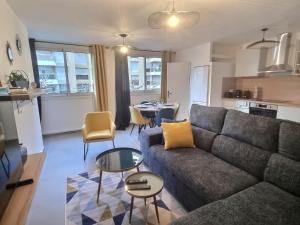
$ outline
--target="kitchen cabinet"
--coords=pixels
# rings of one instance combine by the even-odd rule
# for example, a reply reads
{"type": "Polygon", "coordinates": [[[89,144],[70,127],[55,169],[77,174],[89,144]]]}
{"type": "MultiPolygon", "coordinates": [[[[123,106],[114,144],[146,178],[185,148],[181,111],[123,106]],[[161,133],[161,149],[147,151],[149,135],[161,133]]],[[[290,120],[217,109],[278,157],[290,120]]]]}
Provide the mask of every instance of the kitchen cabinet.
{"type": "Polygon", "coordinates": [[[300,122],[300,107],[282,106],[278,106],[277,117],[279,119],[289,120],[297,122],[300,122]]]}
{"type": "MultiPolygon", "coordinates": [[[[298,122],[300,123],[300,105],[299,107],[293,106],[286,106],[278,105],[277,112],[277,119],[281,119],[293,121],[298,122]]],[[[251,100],[247,100],[231,99],[223,99],[222,102],[222,106],[227,109],[232,109],[247,113],[249,113],[249,105],[251,100]]]]}

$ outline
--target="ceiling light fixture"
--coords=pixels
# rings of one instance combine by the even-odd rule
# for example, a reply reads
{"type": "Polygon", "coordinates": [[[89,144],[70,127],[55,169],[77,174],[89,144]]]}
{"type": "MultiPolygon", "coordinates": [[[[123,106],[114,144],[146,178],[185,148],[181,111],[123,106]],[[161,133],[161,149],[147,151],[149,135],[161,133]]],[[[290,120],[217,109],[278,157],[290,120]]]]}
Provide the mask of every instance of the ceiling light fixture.
{"type": "Polygon", "coordinates": [[[174,0],[173,0],[172,5],[172,10],[170,11],[161,11],[152,13],[148,18],[148,22],[149,26],[153,29],[171,28],[173,29],[179,27],[183,28],[190,27],[196,25],[199,21],[200,17],[200,13],[196,11],[179,11],[175,9],[175,4],[174,0]]]}
{"type": "Polygon", "coordinates": [[[124,54],[127,54],[129,49],[129,47],[125,44],[125,40],[128,35],[123,33],[118,35],[122,38],[122,45],[120,45],[120,52],[124,54]]]}
{"type": "Polygon", "coordinates": [[[278,45],[279,43],[279,41],[271,40],[266,40],[265,37],[265,32],[268,31],[268,28],[263,28],[261,31],[263,32],[263,36],[262,40],[254,42],[254,43],[249,44],[246,48],[247,49],[252,49],[269,48],[274,47],[278,45]]]}

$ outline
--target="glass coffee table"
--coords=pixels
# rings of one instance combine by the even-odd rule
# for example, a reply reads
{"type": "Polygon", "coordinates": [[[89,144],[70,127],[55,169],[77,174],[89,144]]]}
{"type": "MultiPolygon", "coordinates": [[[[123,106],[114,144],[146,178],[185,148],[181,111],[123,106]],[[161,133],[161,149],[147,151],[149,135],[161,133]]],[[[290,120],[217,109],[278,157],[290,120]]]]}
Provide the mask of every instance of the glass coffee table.
{"type": "Polygon", "coordinates": [[[132,214],[134,201],[134,198],[143,198],[144,200],[145,206],[146,204],[146,198],[150,198],[153,197],[156,214],[157,219],[159,224],[160,223],[157,204],[156,197],[156,195],[160,193],[162,191],[164,184],[163,180],[160,176],[148,171],[142,171],[144,172],[135,173],[128,176],[125,181],[125,189],[127,193],[131,196],[131,202],[129,219],[129,223],[131,223],[132,214]],[[143,179],[147,180],[147,185],[151,186],[150,187],[149,189],[141,190],[130,190],[130,188],[129,188],[131,185],[127,183],[129,179],[130,180],[145,180],[143,179]]]}
{"type": "Polygon", "coordinates": [[[126,171],[130,170],[134,168],[137,168],[138,173],[139,171],[139,165],[142,163],[143,159],[142,153],[138,150],[132,148],[123,147],[119,148],[115,148],[110,150],[108,150],[100,154],[96,157],[96,165],[99,169],[100,171],[98,188],[97,197],[97,203],[99,202],[99,198],[101,186],[102,176],[102,172],[121,172],[123,178],[123,172],[126,171]]]}

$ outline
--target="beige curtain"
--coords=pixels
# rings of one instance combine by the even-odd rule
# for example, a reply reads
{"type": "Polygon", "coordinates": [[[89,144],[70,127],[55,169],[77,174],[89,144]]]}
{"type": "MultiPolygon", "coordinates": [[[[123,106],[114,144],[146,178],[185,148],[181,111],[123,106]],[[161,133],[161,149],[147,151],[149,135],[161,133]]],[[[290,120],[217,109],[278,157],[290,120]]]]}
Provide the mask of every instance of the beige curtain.
{"type": "Polygon", "coordinates": [[[93,63],[94,70],[95,86],[96,106],[98,111],[107,111],[108,109],[108,97],[107,82],[107,78],[105,64],[105,50],[104,46],[96,44],[97,45],[92,45],[91,50],[92,59],[93,63]]]}
{"type": "Polygon", "coordinates": [[[169,51],[163,51],[162,56],[162,66],[161,83],[161,100],[165,102],[167,102],[167,63],[172,61],[173,52],[169,51]]]}

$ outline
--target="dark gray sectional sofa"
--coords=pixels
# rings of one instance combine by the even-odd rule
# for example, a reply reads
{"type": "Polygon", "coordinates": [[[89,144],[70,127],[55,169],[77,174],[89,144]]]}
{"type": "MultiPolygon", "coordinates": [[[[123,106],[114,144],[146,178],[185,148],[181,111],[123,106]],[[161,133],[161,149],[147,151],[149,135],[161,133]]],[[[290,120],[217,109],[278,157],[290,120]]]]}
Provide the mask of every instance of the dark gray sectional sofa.
{"type": "Polygon", "coordinates": [[[141,133],[140,141],[145,163],[152,171],[161,175],[164,179],[166,188],[175,196],[190,213],[172,223],[172,225],[285,225],[300,225],[300,124],[296,123],[251,115],[233,110],[227,110],[223,108],[192,105],[190,117],[193,127],[193,132],[196,148],[176,149],[168,151],[164,150],[162,132],[161,128],[156,128],[145,130],[141,133]]]}

